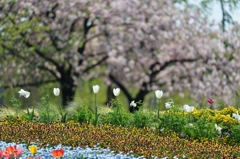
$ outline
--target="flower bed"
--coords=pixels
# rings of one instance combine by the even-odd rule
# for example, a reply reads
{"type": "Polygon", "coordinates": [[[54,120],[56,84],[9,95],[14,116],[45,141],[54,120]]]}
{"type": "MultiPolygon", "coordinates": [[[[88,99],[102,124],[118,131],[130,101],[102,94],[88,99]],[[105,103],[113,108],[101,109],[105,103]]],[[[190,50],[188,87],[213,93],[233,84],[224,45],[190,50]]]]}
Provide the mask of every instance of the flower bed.
{"type": "MultiPolygon", "coordinates": [[[[198,140],[190,140],[183,138],[179,138],[177,134],[172,132],[161,133],[161,131],[153,130],[147,127],[141,129],[134,127],[123,127],[106,124],[95,126],[89,123],[80,124],[72,121],[66,123],[56,122],[51,123],[29,122],[21,118],[14,118],[10,119],[6,118],[0,122],[0,140],[3,141],[17,143],[18,147],[22,143],[29,147],[33,143],[40,143],[35,146],[40,148],[38,151],[40,155],[51,155],[51,151],[57,148],[55,145],[72,146],[70,147],[64,147],[66,157],[80,150],[83,152],[89,150],[94,155],[98,153],[109,153],[112,157],[116,157],[116,154],[112,153],[109,149],[96,149],[95,145],[97,142],[99,148],[108,148],[117,153],[121,152],[125,154],[132,155],[136,157],[143,156],[147,158],[153,158],[154,156],[161,157],[184,157],[182,156],[197,158],[216,158],[220,157],[235,158],[240,156],[240,146],[236,145],[231,146],[217,139],[196,141],[198,140]],[[95,152],[94,149],[88,149],[95,147],[95,152]],[[45,151],[47,147],[49,151],[45,151]],[[72,148],[72,151],[67,152],[72,148]],[[87,144],[89,148],[86,147],[87,144]]],[[[22,152],[27,151],[25,147],[22,152]]],[[[4,147],[0,148],[4,150],[4,147]]]]}

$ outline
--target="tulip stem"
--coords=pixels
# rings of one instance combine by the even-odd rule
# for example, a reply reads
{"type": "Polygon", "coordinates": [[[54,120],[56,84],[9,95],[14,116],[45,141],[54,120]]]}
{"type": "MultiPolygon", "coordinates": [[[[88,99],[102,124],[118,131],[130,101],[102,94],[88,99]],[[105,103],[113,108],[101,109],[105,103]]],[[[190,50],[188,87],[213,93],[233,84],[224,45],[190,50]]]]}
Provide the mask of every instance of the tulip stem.
{"type": "Polygon", "coordinates": [[[160,117],[160,101],[159,99],[158,111],[157,116],[158,114],[158,120],[160,117]]]}
{"type": "Polygon", "coordinates": [[[96,126],[98,122],[98,118],[100,114],[98,114],[98,111],[96,103],[96,93],[95,96],[95,116],[94,125],[96,126]]]}
{"type": "Polygon", "coordinates": [[[29,107],[27,103],[26,98],[25,101],[27,109],[28,120],[33,121],[34,117],[34,106],[32,112],[30,112],[29,107]]]}

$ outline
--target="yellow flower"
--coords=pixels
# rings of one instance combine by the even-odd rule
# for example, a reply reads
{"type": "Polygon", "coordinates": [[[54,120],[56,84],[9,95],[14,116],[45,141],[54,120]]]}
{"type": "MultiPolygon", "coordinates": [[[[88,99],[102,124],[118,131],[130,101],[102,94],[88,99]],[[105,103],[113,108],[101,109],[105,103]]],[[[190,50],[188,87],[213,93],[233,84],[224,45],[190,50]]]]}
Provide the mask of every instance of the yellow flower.
{"type": "Polygon", "coordinates": [[[37,147],[33,145],[31,146],[29,146],[30,153],[31,152],[34,156],[37,152],[37,147]]]}

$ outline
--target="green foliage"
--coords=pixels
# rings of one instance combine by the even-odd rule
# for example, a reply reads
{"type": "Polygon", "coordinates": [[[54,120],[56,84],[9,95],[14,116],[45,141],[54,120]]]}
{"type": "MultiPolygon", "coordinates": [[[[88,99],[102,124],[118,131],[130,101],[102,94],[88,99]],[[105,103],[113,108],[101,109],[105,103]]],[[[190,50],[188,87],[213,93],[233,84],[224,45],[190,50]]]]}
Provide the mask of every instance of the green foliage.
{"type": "Polygon", "coordinates": [[[88,106],[84,105],[80,106],[76,111],[75,109],[74,113],[71,118],[73,120],[80,123],[86,123],[90,121],[91,121],[93,114],[89,109],[88,106]]]}
{"type": "Polygon", "coordinates": [[[22,105],[22,104],[18,99],[13,96],[9,101],[10,101],[12,106],[13,106],[13,108],[15,111],[15,115],[18,116],[19,111],[22,105]]]}
{"type": "Polygon", "coordinates": [[[216,130],[214,126],[214,123],[207,122],[206,118],[208,117],[206,115],[204,118],[200,118],[197,122],[193,123],[184,124],[186,125],[184,127],[183,125],[183,130],[182,137],[189,137],[193,139],[199,139],[206,138],[210,139],[219,136],[217,131],[216,130]]]}
{"type": "Polygon", "coordinates": [[[48,94],[44,97],[42,97],[38,107],[39,107],[39,121],[46,122],[48,123],[57,119],[57,113],[56,115],[55,111],[53,107],[50,106],[52,106],[49,101],[49,96],[48,94]]]}
{"type": "Polygon", "coordinates": [[[240,126],[238,125],[232,125],[231,127],[230,138],[239,144],[240,144],[240,126]]]}
{"type": "Polygon", "coordinates": [[[133,116],[133,120],[132,125],[139,128],[143,128],[151,125],[154,121],[156,117],[156,116],[153,111],[141,109],[138,111],[134,112],[133,116]]]}
{"type": "Polygon", "coordinates": [[[35,111],[34,107],[32,111],[30,111],[27,107],[27,113],[25,113],[22,117],[27,120],[31,122],[35,121],[35,111]]]}
{"type": "Polygon", "coordinates": [[[64,123],[68,122],[67,121],[67,116],[68,112],[63,112],[63,110],[60,110],[60,121],[64,123]]]}
{"type": "Polygon", "coordinates": [[[132,118],[132,114],[129,114],[131,113],[125,111],[123,108],[123,104],[117,99],[112,99],[111,101],[111,105],[113,108],[113,112],[111,112],[107,114],[103,115],[103,118],[102,116],[101,120],[103,123],[107,123],[115,125],[127,126],[130,125],[132,118]]]}
{"type": "Polygon", "coordinates": [[[159,129],[162,130],[164,130],[162,129],[169,131],[167,130],[172,130],[176,132],[181,133],[183,128],[183,125],[186,125],[189,121],[187,117],[186,119],[186,116],[182,110],[175,106],[176,107],[174,107],[166,112],[160,114],[159,125],[159,129]]]}

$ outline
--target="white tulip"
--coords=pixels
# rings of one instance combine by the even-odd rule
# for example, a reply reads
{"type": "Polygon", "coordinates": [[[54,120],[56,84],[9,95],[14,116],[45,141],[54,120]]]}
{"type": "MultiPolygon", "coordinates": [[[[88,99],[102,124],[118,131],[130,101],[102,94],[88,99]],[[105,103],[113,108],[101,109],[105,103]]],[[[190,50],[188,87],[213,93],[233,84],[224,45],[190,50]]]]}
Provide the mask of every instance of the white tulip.
{"type": "Polygon", "coordinates": [[[221,134],[221,131],[223,129],[216,124],[215,125],[215,129],[219,132],[217,133],[221,134]]]}
{"type": "Polygon", "coordinates": [[[165,107],[168,109],[172,108],[172,104],[168,102],[166,104],[165,102],[165,107]]]}
{"type": "Polygon", "coordinates": [[[96,95],[99,91],[100,89],[100,86],[98,85],[94,85],[93,87],[93,91],[96,95]]]}
{"type": "Polygon", "coordinates": [[[163,91],[157,90],[155,91],[155,95],[159,100],[163,95],[163,91]]]}
{"type": "Polygon", "coordinates": [[[239,116],[238,111],[236,112],[237,114],[233,113],[232,116],[233,118],[237,119],[240,124],[240,114],[239,116]]]}
{"type": "Polygon", "coordinates": [[[137,105],[134,100],[130,103],[131,108],[132,107],[136,107],[137,105]]]}
{"type": "Polygon", "coordinates": [[[183,110],[189,113],[190,111],[191,113],[194,109],[194,106],[190,106],[185,104],[183,107],[183,110]]]}
{"type": "Polygon", "coordinates": [[[113,91],[114,96],[118,96],[120,93],[120,89],[118,88],[114,88],[113,91]]]}
{"type": "Polygon", "coordinates": [[[53,92],[55,96],[59,96],[60,92],[60,89],[59,88],[55,88],[54,87],[53,92]]]}
{"type": "Polygon", "coordinates": [[[28,98],[30,96],[30,92],[26,91],[22,89],[18,92],[20,95],[21,96],[25,96],[23,97],[28,98]]]}

